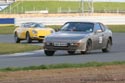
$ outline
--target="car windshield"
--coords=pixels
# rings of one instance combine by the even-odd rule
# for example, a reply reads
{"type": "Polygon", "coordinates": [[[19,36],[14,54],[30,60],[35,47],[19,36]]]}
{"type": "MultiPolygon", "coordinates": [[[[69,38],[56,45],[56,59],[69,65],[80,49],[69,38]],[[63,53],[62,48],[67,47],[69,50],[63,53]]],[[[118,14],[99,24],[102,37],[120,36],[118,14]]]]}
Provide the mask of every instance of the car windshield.
{"type": "Polygon", "coordinates": [[[94,24],[92,23],[78,22],[69,22],[65,24],[64,24],[62,28],[61,27],[61,31],[77,31],[88,32],[92,32],[94,27],[94,24]]]}
{"type": "Polygon", "coordinates": [[[44,28],[45,26],[41,23],[28,23],[29,27],[34,28],[44,28]]]}

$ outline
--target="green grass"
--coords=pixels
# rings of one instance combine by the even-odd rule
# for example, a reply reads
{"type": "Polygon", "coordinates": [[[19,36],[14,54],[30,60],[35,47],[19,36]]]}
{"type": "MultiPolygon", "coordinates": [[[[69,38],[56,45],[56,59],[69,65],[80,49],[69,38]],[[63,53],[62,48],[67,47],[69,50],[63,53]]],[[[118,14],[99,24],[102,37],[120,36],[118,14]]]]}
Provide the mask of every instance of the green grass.
{"type": "Polygon", "coordinates": [[[5,72],[10,71],[14,71],[27,70],[37,70],[50,69],[56,69],[69,68],[77,68],[90,67],[98,67],[112,65],[125,65],[125,61],[117,61],[113,62],[90,62],[86,63],[74,64],[69,64],[71,63],[67,64],[69,63],[59,64],[45,65],[36,66],[22,67],[11,67],[0,69],[0,71],[4,72],[3,71],[5,72]]]}
{"type": "Polygon", "coordinates": [[[60,29],[62,25],[48,25],[50,26],[46,26],[52,28],[56,31],[58,31],[60,29]]]}
{"type": "Polygon", "coordinates": [[[21,44],[7,43],[0,43],[0,54],[9,54],[14,53],[23,52],[30,51],[37,50],[41,49],[41,46],[38,46],[26,44],[21,44]]]}
{"type": "Polygon", "coordinates": [[[108,25],[109,29],[113,30],[112,31],[112,32],[116,32],[125,33],[125,25],[108,25]]]}
{"type": "Polygon", "coordinates": [[[125,3],[115,2],[98,2],[94,4],[95,11],[100,11],[105,10],[109,11],[109,10],[113,11],[116,10],[114,11],[119,10],[125,10],[125,3]]]}
{"type": "Polygon", "coordinates": [[[13,25],[0,25],[0,34],[12,34],[15,28],[15,26],[13,25]]]}
{"type": "MultiPolygon", "coordinates": [[[[16,1],[18,2],[14,3],[10,6],[1,12],[2,13],[24,13],[25,11],[29,11],[38,10],[36,11],[48,9],[49,11],[49,13],[57,13],[60,8],[63,10],[61,11],[68,11],[69,9],[74,11],[77,12],[81,12],[81,4],[80,0],[79,2],[71,1],[73,2],[69,1],[71,2],[67,1],[24,1],[20,2],[22,1],[16,1]],[[9,11],[10,10],[12,11],[9,11]]],[[[119,9],[120,10],[125,10],[125,3],[115,2],[94,2],[94,7],[95,11],[101,11],[108,10],[106,11],[111,10],[113,11],[114,9],[115,11],[119,9]]],[[[84,3],[85,9],[83,10],[87,10],[88,9],[87,5],[88,7],[88,3],[84,3]]]]}

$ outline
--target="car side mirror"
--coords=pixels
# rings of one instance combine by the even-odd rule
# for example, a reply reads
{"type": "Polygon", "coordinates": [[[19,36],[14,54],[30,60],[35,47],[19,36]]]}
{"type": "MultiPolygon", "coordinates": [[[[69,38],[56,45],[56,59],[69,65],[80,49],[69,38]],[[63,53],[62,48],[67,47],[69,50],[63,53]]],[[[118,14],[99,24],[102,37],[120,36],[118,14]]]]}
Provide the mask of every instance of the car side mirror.
{"type": "Polygon", "coordinates": [[[103,31],[101,30],[96,30],[95,33],[101,33],[103,31]]]}

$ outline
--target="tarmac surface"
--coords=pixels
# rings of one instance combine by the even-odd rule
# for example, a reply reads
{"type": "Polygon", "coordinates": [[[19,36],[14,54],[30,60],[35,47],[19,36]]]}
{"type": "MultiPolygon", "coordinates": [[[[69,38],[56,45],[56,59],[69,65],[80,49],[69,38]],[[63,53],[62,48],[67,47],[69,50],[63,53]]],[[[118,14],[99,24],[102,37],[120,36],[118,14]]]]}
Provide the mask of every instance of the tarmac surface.
{"type": "MultiPolygon", "coordinates": [[[[31,66],[36,65],[34,66],[45,64],[51,64],[68,63],[83,63],[96,61],[99,62],[104,62],[121,61],[125,61],[125,33],[113,33],[113,44],[111,52],[107,53],[103,53],[99,50],[93,51],[87,54],[82,55],[82,54],[77,53],[74,55],[68,55],[66,51],[60,51],[56,52],[55,56],[50,56],[52,57],[45,56],[45,55],[42,49],[40,50],[29,52],[22,53],[8,54],[4,55],[0,55],[0,68],[11,67],[20,67],[31,66]]],[[[0,35],[0,42],[3,42],[14,43],[14,39],[12,34],[7,34],[9,35],[0,35]]],[[[30,43],[34,45],[38,45],[42,46],[42,44],[41,43],[33,42],[35,43],[30,43]]],[[[22,44],[27,42],[24,41],[20,43],[22,43],[22,44]]]]}

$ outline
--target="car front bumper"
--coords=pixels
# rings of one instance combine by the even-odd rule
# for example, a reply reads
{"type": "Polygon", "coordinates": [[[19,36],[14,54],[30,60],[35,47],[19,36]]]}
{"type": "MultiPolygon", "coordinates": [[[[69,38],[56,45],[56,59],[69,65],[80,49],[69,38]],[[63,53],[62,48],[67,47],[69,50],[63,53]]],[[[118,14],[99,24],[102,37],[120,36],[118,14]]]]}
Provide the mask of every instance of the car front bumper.
{"type": "Polygon", "coordinates": [[[46,37],[44,36],[33,36],[32,39],[37,40],[42,40],[46,37]]]}
{"type": "Polygon", "coordinates": [[[78,49],[80,47],[76,46],[44,46],[44,49],[47,50],[55,51],[56,50],[66,50],[73,51],[78,49]]]}
{"type": "Polygon", "coordinates": [[[79,44],[73,45],[67,44],[67,46],[54,46],[53,44],[49,45],[44,44],[44,50],[48,50],[52,51],[61,50],[74,51],[84,51],[85,49],[85,44],[81,43],[83,44],[80,43],[79,44]]]}

